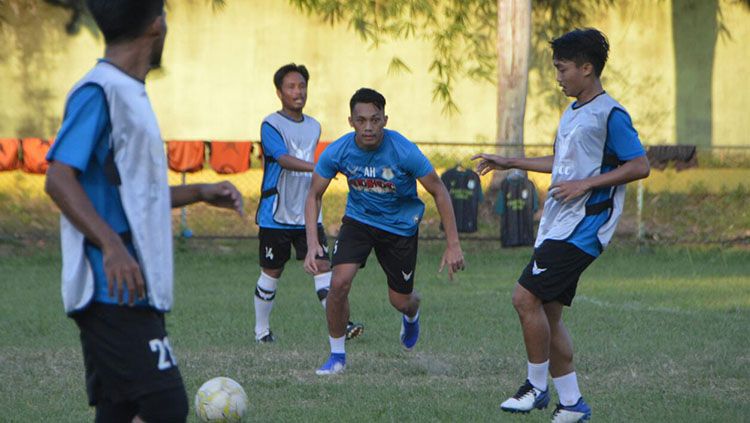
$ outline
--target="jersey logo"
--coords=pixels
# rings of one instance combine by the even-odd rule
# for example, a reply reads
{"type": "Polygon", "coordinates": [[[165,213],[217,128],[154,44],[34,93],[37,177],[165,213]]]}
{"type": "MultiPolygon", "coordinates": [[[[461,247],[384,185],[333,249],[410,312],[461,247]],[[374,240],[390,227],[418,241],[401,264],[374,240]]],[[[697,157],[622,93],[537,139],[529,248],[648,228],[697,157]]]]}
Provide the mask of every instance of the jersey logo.
{"type": "Polygon", "coordinates": [[[274,258],[272,247],[265,247],[265,257],[271,260],[275,259],[274,258]]]}
{"type": "Polygon", "coordinates": [[[395,175],[394,174],[393,170],[388,167],[384,167],[386,168],[383,168],[382,175],[383,179],[387,180],[388,181],[394,178],[395,175]]]}
{"type": "Polygon", "coordinates": [[[506,207],[507,207],[512,210],[517,211],[523,210],[526,206],[526,200],[522,199],[509,199],[506,203],[506,207]]]}
{"type": "Polygon", "coordinates": [[[557,175],[568,176],[572,175],[573,171],[573,170],[572,166],[566,166],[560,165],[555,168],[555,172],[557,175]]]}
{"type": "Polygon", "coordinates": [[[368,192],[382,194],[396,193],[396,187],[395,183],[378,179],[373,179],[361,178],[359,179],[349,179],[348,184],[351,189],[362,192],[368,192]]]}
{"type": "Polygon", "coordinates": [[[557,180],[557,177],[561,177],[565,180],[569,179],[569,177],[573,175],[575,166],[574,162],[570,160],[561,160],[553,164],[553,180],[557,180]]]}
{"type": "Polygon", "coordinates": [[[532,270],[532,274],[535,276],[540,274],[546,271],[547,269],[548,268],[543,268],[543,269],[538,267],[536,261],[534,261],[533,264],[532,270]]]}
{"type": "Polygon", "coordinates": [[[350,173],[348,174],[352,175],[356,174],[359,170],[360,169],[358,166],[346,165],[346,170],[350,173]]]}
{"type": "Polygon", "coordinates": [[[372,178],[376,177],[376,168],[374,167],[365,167],[363,172],[365,177],[368,177],[372,178]]]}
{"type": "Polygon", "coordinates": [[[408,281],[411,277],[413,273],[413,270],[408,273],[407,273],[403,271],[401,272],[404,279],[404,281],[408,281]]]}
{"type": "Polygon", "coordinates": [[[469,180],[467,184],[467,188],[470,189],[474,189],[476,185],[476,182],[473,180],[469,180]]]}
{"type": "Polygon", "coordinates": [[[334,256],[337,253],[338,241],[339,240],[337,240],[334,245],[333,252],[334,256]]]}
{"type": "Polygon", "coordinates": [[[329,250],[327,246],[323,245],[325,246],[322,246],[322,248],[325,254],[328,254],[329,250]]]}

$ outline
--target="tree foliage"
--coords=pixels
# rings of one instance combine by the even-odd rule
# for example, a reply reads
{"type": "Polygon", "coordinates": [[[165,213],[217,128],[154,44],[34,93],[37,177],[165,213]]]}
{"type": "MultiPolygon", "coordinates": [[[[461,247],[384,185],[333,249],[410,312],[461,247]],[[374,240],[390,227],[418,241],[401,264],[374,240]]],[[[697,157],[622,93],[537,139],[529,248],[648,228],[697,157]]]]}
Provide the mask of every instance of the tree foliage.
{"type": "MultiPolygon", "coordinates": [[[[453,99],[452,92],[456,79],[463,77],[491,83],[496,82],[497,38],[497,14],[498,0],[289,0],[293,6],[309,15],[316,16],[331,25],[345,24],[363,40],[376,47],[383,42],[406,39],[417,39],[431,43],[433,55],[428,71],[434,76],[433,98],[443,103],[444,112],[452,113],[458,109],[453,99]]],[[[615,0],[534,0],[533,5],[532,20],[536,23],[533,27],[532,59],[537,59],[548,50],[547,41],[571,28],[582,24],[586,18],[586,12],[613,4],[615,0]]],[[[389,70],[408,70],[408,65],[397,55],[390,61],[389,70]]],[[[532,60],[532,66],[539,66],[540,60],[532,60]]]]}
{"type": "MultiPolygon", "coordinates": [[[[433,58],[428,69],[435,77],[433,98],[443,103],[445,112],[458,110],[451,95],[456,79],[464,75],[477,80],[494,81],[495,53],[495,26],[497,7],[495,1],[479,0],[392,0],[289,0],[292,5],[310,15],[314,15],[331,25],[345,24],[363,40],[376,47],[385,42],[401,39],[415,39],[428,41],[432,44],[433,58]]],[[[411,71],[402,58],[394,56],[389,65],[389,72],[411,71]]]]}
{"type": "MultiPolygon", "coordinates": [[[[420,39],[432,44],[433,57],[428,70],[435,78],[433,98],[443,103],[445,112],[455,112],[457,108],[451,93],[457,79],[462,77],[494,83],[497,52],[496,37],[498,3],[504,0],[288,0],[292,6],[333,26],[344,24],[362,39],[377,48],[382,42],[405,39],[420,39]]],[[[543,75],[542,81],[550,81],[550,87],[554,87],[553,71],[549,64],[549,41],[575,27],[582,26],[590,18],[589,14],[615,5],[615,0],[532,0],[532,39],[531,68],[543,75]]],[[[388,66],[389,73],[412,70],[402,58],[395,55],[388,66]]],[[[551,89],[543,94],[548,104],[558,104],[562,99],[558,91],[551,89]]],[[[750,8],[750,0],[726,0],[730,3],[738,3],[750,8]]],[[[721,8],[716,15],[721,20],[721,8]]]]}

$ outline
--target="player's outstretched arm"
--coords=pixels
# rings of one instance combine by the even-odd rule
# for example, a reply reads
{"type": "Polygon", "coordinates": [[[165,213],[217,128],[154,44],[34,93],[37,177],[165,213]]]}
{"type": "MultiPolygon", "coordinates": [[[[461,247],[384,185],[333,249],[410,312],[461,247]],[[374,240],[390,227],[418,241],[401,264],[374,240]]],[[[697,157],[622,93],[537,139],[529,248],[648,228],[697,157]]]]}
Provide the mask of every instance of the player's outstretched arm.
{"type": "Polygon", "coordinates": [[[550,186],[549,192],[555,200],[567,202],[579,197],[589,191],[598,188],[615,186],[625,184],[640,179],[646,178],[650,173],[650,166],[646,156],[641,156],[626,162],[621,166],[609,172],[593,176],[582,180],[566,181],[557,183],[550,186]]]}
{"type": "Polygon", "coordinates": [[[477,164],[477,172],[481,175],[486,174],[493,170],[497,170],[518,169],[543,173],[551,173],[554,159],[552,155],[548,156],[531,158],[509,158],[498,155],[486,153],[481,153],[472,157],[471,160],[480,160],[477,164]]]}
{"type": "Polygon", "coordinates": [[[295,171],[308,172],[314,172],[315,164],[295,157],[289,154],[284,154],[278,158],[278,162],[281,167],[287,170],[295,171]]]}
{"type": "Polygon", "coordinates": [[[172,207],[176,208],[202,201],[217,207],[235,210],[239,215],[244,217],[243,199],[239,192],[233,184],[227,181],[211,184],[195,184],[171,186],[170,189],[172,207]]]}
{"type": "Polygon", "coordinates": [[[130,255],[121,239],[99,215],[77,179],[77,171],[73,168],[60,162],[52,161],[48,169],[45,184],[45,190],[66,217],[85,237],[102,250],[104,267],[109,286],[109,295],[113,296],[116,288],[119,303],[122,303],[124,291],[128,291],[129,304],[133,305],[136,299],[145,298],[145,285],[138,262],[130,255]]]}
{"type": "Polygon", "coordinates": [[[442,181],[434,170],[432,172],[418,179],[420,183],[434,198],[446,236],[447,245],[440,263],[439,273],[446,265],[448,268],[449,279],[453,281],[453,274],[459,270],[463,270],[465,265],[457,230],[455,216],[451,200],[449,194],[442,181]]]}
{"type": "Polygon", "coordinates": [[[325,178],[314,172],[306,200],[305,205],[305,224],[307,244],[307,252],[304,263],[304,270],[311,274],[318,274],[318,269],[316,257],[324,256],[324,252],[318,241],[318,235],[317,224],[322,202],[322,197],[330,183],[330,179],[325,178]]]}

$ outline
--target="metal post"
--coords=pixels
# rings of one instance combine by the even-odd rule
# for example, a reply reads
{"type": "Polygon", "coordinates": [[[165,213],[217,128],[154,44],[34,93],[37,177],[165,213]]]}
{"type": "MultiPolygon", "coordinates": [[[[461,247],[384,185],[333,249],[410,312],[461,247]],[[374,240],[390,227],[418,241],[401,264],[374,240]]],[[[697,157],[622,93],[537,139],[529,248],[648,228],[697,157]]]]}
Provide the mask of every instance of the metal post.
{"type": "Polygon", "coordinates": [[[637,240],[639,247],[642,242],[645,235],[645,230],[642,217],[644,193],[643,180],[639,179],[637,186],[637,240]]]}
{"type": "MultiPolygon", "coordinates": [[[[184,205],[181,209],[181,218],[180,222],[181,234],[183,238],[191,238],[193,234],[191,230],[187,225],[186,208],[184,205]]],[[[186,185],[186,173],[182,171],[181,176],[183,186],[186,185]]]]}

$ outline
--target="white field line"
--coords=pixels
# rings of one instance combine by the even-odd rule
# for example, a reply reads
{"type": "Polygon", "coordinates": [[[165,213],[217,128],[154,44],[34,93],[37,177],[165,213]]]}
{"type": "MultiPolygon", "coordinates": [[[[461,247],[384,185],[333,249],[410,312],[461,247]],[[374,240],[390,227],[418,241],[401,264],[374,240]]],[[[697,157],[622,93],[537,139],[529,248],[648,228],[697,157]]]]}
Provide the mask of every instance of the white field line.
{"type": "Polygon", "coordinates": [[[605,308],[610,308],[628,311],[638,311],[657,312],[678,315],[686,315],[693,316],[700,315],[700,313],[696,311],[667,307],[658,307],[648,306],[641,303],[632,301],[620,303],[613,303],[582,295],[576,295],[575,300],[587,302],[594,305],[605,308]]]}

